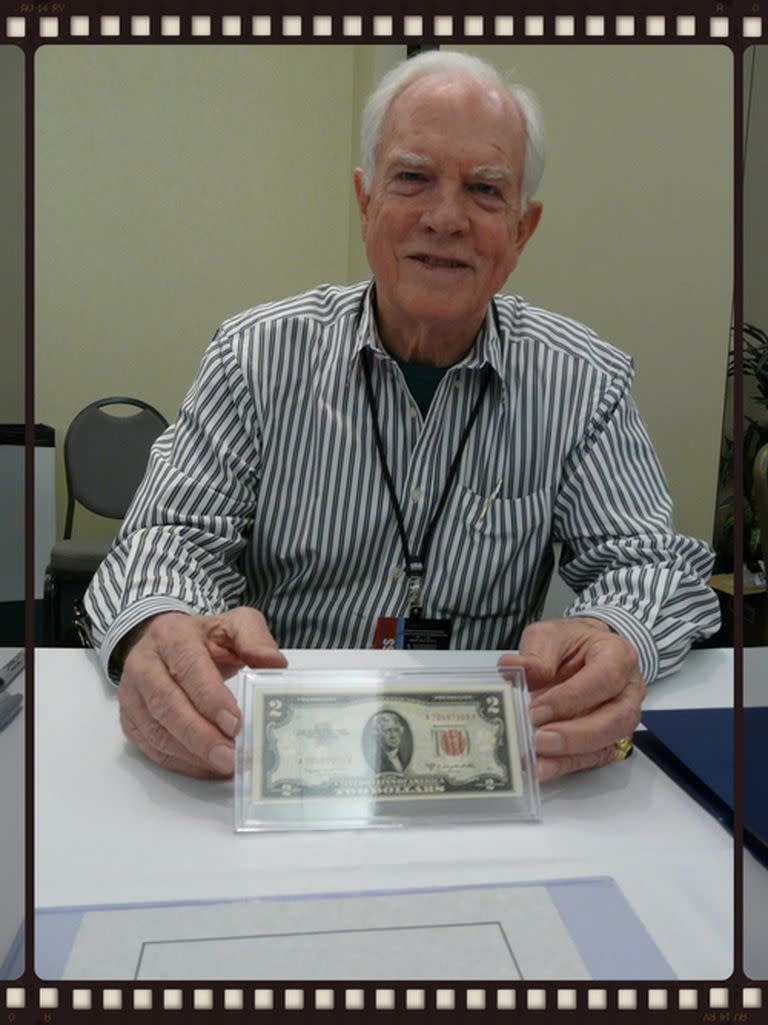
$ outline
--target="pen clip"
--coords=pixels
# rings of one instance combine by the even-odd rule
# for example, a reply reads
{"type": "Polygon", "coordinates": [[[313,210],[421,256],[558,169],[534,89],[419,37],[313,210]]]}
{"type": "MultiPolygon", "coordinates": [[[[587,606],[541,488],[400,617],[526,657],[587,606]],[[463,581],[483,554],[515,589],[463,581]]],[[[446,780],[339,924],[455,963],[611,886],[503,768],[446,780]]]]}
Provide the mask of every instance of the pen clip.
{"type": "Polygon", "coordinates": [[[478,526],[485,517],[493,502],[498,496],[501,490],[503,483],[503,478],[500,478],[491,494],[485,501],[481,509],[475,522],[478,526]]]}

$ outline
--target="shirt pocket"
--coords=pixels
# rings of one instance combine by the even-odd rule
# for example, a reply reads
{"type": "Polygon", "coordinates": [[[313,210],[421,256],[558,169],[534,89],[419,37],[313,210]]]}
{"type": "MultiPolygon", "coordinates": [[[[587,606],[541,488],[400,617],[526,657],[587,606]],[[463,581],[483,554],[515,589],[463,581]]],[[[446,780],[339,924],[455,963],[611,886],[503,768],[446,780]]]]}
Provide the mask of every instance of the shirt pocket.
{"type": "Polygon", "coordinates": [[[429,603],[439,615],[478,617],[510,617],[518,623],[526,617],[537,594],[543,569],[543,558],[549,549],[553,509],[552,488],[547,488],[515,498],[496,497],[492,500],[457,483],[446,506],[430,552],[428,570],[432,576],[429,603]]]}

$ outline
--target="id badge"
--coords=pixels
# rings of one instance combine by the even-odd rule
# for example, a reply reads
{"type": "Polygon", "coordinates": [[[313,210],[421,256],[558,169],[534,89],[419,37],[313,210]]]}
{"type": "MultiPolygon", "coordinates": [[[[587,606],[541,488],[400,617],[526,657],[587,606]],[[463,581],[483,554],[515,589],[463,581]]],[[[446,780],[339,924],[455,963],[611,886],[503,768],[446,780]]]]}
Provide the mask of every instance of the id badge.
{"type": "Polygon", "coordinates": [[[451,632],[451,619],[428,619],[414,616],[404,617],[383,617],[378,618],[373,647],[377,649],[404,650],[412,649],[433,650],[448,650],[451,632]]]}

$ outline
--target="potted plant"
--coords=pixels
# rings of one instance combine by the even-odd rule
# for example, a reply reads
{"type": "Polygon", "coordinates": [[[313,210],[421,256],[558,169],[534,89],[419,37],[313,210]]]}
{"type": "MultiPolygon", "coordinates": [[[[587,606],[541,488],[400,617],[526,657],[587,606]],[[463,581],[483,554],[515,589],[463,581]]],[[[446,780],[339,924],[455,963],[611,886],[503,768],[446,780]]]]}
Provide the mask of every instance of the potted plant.
{"type": "MultiPolygon", "coordinates": [[[[743,333],[743,369],[745,377],[744,399],[745,405],[743,432],[743,475],[744,561],[748,567],[755,567],[761,557],[760,530],[753,495],[753,466],[756,454],[768,440],[768,334],[754,325],[745,323],[743,333]],[[752,385],[756,385],[757,391],[753,391],[752,385]]],[[[733,467],[734,441],[724,436],[721,451],[718,486],[719,499],[718,510],[720,523],[717,547],[717,569],[721,572],[732,572],[734,559],[733,527],[734,523],[733,499],[734,495],[733,467]]],[[[728,376],[732,378],[735,368],[735,354],[731,351],[728,367],[728,376]]]]}

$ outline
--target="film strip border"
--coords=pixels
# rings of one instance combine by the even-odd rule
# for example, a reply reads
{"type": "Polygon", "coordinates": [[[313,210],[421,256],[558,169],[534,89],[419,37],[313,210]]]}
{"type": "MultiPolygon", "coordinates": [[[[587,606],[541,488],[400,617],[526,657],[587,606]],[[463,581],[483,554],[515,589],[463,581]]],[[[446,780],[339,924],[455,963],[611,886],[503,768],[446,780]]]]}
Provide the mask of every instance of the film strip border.
{"type": "MultiPolygon", "coordinates": [[[[215,984],[71,983],[56,985],[30,981],[19,984],[9,983],[0,990],[0,1021],[54,1023],[117,1010],[119,1020],[147,1020],[147,1012],[182,1012],[181,1021],[194,1011],[210,1016],[262,1013],[269,1017],[286,1012],[452,1012],[461,1016],[467,1011],[513,1012],[546,1020],[559,1011],[570,1021],[601,1020],[646,1020],[649,1012],[665,1012],[710,1022],[768,1021],[768,984],[734,983],[619,984],[573,983],[447,986],[443,984],[296,984],[219,983],[215,984]]],[[[768,18],[760,16],[760,4],[745,4],[745,13],[732,12],[730,3],[711,3],[708,13],[624,14],[434,15],[369,13],[353,14],[74,14],[70,3],[18,3],[16,13],[0,16],[0,43],[70,42],[77,43],[228,41],[234,42],[387,41],[448,43],[457,40],[494,42],[547,41],[610,43],[639,42],[752,44],[763,41],[768,31],[768,18]]]]}
{"type": "Polygon", "coordinates": [[[150,985],[108,984],[101,986],[74,984],[33,987],[9,986],[0,1005],[0,1017],[10,1022],[27,1020],[25,1012],[33,1013],[37,1022],[51,1023],[83,1016],[83,1012],[119,1011],[121,1021],[125,1014],[151,1012],[238,1012],[333,1011],[338,1012],[437,1011],[461,1013],[468,1011],[538,1013],[576,1012],[585,1012],[599,1021],[599,1012],[608,1012],[607,1021],[618,1011],[630,1021],[650,1011],[675,1013],[696,1012],[704,1022],[734,1022],[765,1021],[768,1014],[768,989],[761,986],[722,986],[698,983],[631,985],[573,984],[520,984],[514,987],[421,985],[417,983],[410,985],[274,985],[218,984],[150,985]]]}
{"type": "Polygon", "coordinates": [[[734,41],[758,42],[768,37],[768,19],[759,15],[760,4],[751,4],[752,14],[727,13],[726,3],[715,3],[710,15],[678,14],[511,15],[459,15],[382,14],[250,15],[165,14],[109,15],[67,14],[65,3],[19,3],[20,13],[6,16],[0,24],[0,41],[47,41],[108,42],[149,39],[168,41],[215,39],[265,41],[392,39],[448,41],[455,39],[505,41],[557,39],[613,42],[622,41],[734,41]]]}

